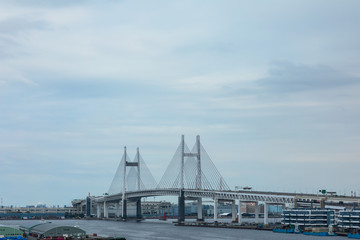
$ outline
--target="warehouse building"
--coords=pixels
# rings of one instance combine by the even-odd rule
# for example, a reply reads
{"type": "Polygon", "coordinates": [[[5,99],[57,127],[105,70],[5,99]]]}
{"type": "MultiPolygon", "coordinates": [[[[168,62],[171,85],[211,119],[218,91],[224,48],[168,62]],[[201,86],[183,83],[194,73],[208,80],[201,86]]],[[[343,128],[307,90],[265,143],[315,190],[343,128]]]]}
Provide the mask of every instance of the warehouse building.
{"type": "Polygon", "coordinates": [[[41,224],[37,224],[34,226],[26,227],[22,226],[21,229],[24,229],[27,234],[35,236],[42,238],[53,237],[74,237],[85,238],[86,236],[86,232],[78,227],[57,225],[50,223],[43,223],[41,224]]]}
{"type": "Polygon", "coordinates": [[[44,224],[46,222],[40,222],[36,223],[32,222],[23,222],[25,223],[18,228],[23,232],[28,235],[31,234],[32,229],[37,226],[40,225],[44,224]]]}
{"type": "Polygon", "coordinates": [[[8,237],[12,237],[23,236],[23,232],[18,229],[12,227],[0,225],[0,238],[8,237]]]}

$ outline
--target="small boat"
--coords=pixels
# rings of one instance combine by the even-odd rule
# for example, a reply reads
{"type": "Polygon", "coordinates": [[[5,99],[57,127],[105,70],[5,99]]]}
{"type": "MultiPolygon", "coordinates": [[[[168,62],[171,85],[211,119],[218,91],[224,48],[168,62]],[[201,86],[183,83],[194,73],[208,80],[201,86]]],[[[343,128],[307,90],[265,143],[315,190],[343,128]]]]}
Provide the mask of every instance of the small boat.
{"type": "Polygon", "coordinates": [[[271,231],[278,233],[293,233],[295,232],[293,228],[273,228],[273,230],[271,231]]]}
{"type": "Polygon", "coordinates": [[[358,233],[350,233],[346,236],[349,238],[360,239],[360,234],[358,233]]]}
{"type": "Polygon", "coordinates": [[[302,233],[305,235],[320,236],[336,236],[336,234],[331,234],[327,232],[309,232],[307,231],[302,233]]]}

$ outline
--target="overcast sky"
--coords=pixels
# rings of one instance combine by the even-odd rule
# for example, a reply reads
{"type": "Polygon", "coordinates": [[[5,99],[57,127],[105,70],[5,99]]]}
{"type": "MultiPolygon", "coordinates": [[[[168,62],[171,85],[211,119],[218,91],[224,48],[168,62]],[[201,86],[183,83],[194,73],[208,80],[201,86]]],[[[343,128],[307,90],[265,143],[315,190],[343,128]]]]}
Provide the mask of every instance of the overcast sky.
{"type": "Polygon", "coordinates": [[[52,205],[69,205],[72,199],[85,197],[89,193],[99,196],[108,190],[126,144],[131,159],[135,156],[136,146],[158,182],[177,148],[183,133],[190,149],[199,133],[203,145],[229,186],[250,186],[258,190],[301,192],[312,193],[323,189],[349,195],[351,190],[360,193],[360,146],[360,0],[229,1],[69,1],[1,0],[0,5],[0,193],[4,205],[24,205],[42,202],[52,205]]]}

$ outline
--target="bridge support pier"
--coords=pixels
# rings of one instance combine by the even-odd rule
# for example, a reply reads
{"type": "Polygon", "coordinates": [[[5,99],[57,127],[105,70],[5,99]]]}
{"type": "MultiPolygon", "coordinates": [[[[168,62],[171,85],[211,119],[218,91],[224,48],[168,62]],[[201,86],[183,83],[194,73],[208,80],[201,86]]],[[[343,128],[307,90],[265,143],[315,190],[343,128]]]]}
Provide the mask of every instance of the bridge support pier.
{"type": "MultiPolygon", "coordinates": [[[[294,199],[294,208],[298,208],[298,199],[296,196],[294,199]]],[[[311,204],[312,204],[312,203],[311,202],[311,204]]]]}
{"type": "Polygon", "coordinates": [[[127,217],[127,200],[122,200],[122,216],[121,216],[123,221],[126,221],[127,217]]]}
{"type": "Polygon", "coordinates": [[[218,200],[216,197],[214,200],[214,223],[217,223],[218,218],[217,220],[218,214],[218,200]]]}
{"type": "Polygon", "coordinates": [[[104,218],[106,218],[107,220],[108,216],[108,205],[106,201],[104,201],[104,218]]]}
{"type": "Polygon", "coordinates": [[[120,202],[116,202],[116,218],[119,218],[120,216],[120,202]]]}
{"type": "Polygon", "coordinates": [[[241,225],[242,223],[242,219],[241,204],[241,200],[239,200],[238,203],[238,210],[239,208],[238,212],[239,216],[238,214],[238,224],[241,225]]]}
{"type": "Polygon", "coordinates": [[[259,203],[257,202],[255,202],[255,223],[258,224],[259,224],[259,203]]]}
{"type": "Polygon", "coordinates": [[[324,198],[320,200],[320,208],[323,209],[325,208],[325,199],[324,198]]]}
{"type": "Polygon", "coordinates": [[[265,201],[264,204],[264,225],[268,225],[269,224],[268,217],[268,205],[265,201]]]}
{"type": "Polygon", "coordinates": [[[197,203],[197,221],[204,221],[202,209],[202,198],[200,198],[202,197],[198,198],[197,203]]]}
{"type": "Polygon", "coordinates": [[[136,214],[137,220],[141,220],[142,219],[142,215],[141,202],[141,198],[139,198],[138,200],[137,198],[136,205],[136,214]]]}
{"type": "Polygon", "coordinates": [[[91,203],[90,192],[89,195],[86,199],[86,215],[87,217],[91,217],[92,209],[92,205],[91,203]]]}
{"type": "Polygon", "coordinates": [[[236,203],[234,199],[232,202],[232,222],[235,223],[236,221],[236,213],[237,215],[236,207],[236,203]]]}
{"type": "Polygon", "coordinates": [[[178,199],[178,222],[182,222],[185,221],[185,200],[184,191],[182,190],[180,190],[180,195],[178,199]]]}
{"type": "Polygon", "coordinates": [[[101,206],[98,202],[97,207],[97,218],[100,218],[101,216],[101,206]]]}

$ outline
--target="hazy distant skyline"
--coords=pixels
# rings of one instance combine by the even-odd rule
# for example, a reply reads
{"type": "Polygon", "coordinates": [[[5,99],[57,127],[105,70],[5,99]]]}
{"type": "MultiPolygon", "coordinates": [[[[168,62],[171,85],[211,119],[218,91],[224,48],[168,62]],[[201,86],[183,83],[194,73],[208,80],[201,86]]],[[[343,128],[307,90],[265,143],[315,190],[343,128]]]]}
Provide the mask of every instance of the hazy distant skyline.
{"type": "Polygon", "coordinates": [[[259,190],[313,192],[323,189],[349,194],[351,190],[360,192],[359,182],[360,106],[360,29],[360,1],[324,1],[200,1],[67,1],[5,0],[0,2],[0,145],[1,181],[0,196],[6,205],[23,205],[41,202],[51,205],[69,205],[72,199],[85,197],[88,193],[99,196],[108,190],[126,144],[131,159],[135,156],[136,147],[140,147],[140,153],[158,182],[177,148],[182,133],[188,145],[194,145],[196,135],[200,135],[203,145],[230,187],[249,186],[259,190]]]}

